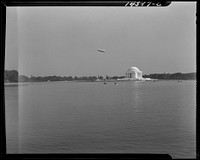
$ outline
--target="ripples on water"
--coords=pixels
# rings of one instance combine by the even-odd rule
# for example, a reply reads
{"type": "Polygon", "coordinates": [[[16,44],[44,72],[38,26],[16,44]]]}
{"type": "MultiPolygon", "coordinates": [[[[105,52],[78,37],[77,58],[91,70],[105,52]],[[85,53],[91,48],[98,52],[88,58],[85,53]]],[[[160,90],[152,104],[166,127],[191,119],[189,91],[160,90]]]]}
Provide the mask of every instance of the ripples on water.
{"type": "Polygon", "coordinates": [[[114,82],[109,82],[105,85],[101,82],[48,82],[30,83],[29,85],[14,87],[5,87],[7,132],[7,141],[8,153],[158,153],[169,154],[174,158],[196,158],[195,147],[196,140],[195,137],[196,114],[195,110],[196,106],[195,94],[196,81],[183,81],[181,84],[176,81],[159,81],[157,82],[118,82],[118,85],[114,85],[114,82]]]}

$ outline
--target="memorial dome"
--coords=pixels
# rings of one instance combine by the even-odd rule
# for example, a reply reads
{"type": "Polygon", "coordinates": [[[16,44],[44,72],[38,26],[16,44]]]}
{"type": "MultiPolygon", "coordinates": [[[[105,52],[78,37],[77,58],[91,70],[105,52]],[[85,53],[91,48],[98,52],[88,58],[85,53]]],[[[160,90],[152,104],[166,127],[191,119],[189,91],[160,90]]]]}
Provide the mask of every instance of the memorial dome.
{"type": "Polygon", "coordinates": [[[140,70],[136,67],[131,67],[130,66],[129,71],[135,71],[140,72],[140,70]]]}
{"type": "Polygon", "coordinates": [[[138,79],[142,79],[142,71],[141,71],[136,67],[131,67],[127,70],[126,75],[125,77],[128,78],[138,79]]]}

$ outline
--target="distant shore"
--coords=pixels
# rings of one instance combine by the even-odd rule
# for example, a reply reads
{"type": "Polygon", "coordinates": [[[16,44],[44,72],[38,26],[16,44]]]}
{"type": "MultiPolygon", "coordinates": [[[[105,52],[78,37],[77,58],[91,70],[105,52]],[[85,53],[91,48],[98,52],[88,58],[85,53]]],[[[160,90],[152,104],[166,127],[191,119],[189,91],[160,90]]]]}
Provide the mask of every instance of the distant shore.
{"type": "Polygon", "coordinates": [[[23,85],[27,85],[31,82],[4,82],[4,86],[14,86],[23,85]]]}
{"type": "MultiPolygon", "coordinates": [[[[156,82],[154,81],[149,81],[133,80],[107,80],[103,81],[105,80],[99,81],[92,81],[78,80],[74,80],[72,81],[42,81],[43,82],[47,83],[52,82],[70,82],[68,83],[72,82],[71,83],[75,82],[73,83],[78,82],[99,82],[103,83],[112,82],[156,82]]],[[[4,86],[18,86],[29,85],[31,83],[40,83],[41,81],[37,81],[38,82],[6,82],[5,81],[4,86]]],[[[155,81],[175,81],[179,82],[186,81],[197,80],[195,79],[180,80],[166,79],[159,79],[155,81]]]]}
{"type": "MultiPolygon", "coordinates": [[[[111,76],[107,75],[103,77],[104,76],[98,75],[99,76],[94,75],[86,76],[55,76],[57,75],[51,76],[35,76],[31,75],[30,77],[24,75],[20,75],[19,76],[18,71],[14,70],[9,70],[11,71],[5,70],[4,75],[4,82],[10,85],[12,82],[13,86],[15,83],[20,84],[18,83],[31,82],[45,82],[60,81],[79,82],[101,82],[108,81],[106,82],[125,81],[129,81],[129,78],[127,78],[124,76],[111,76]]],[[[171,73],[173,74],[165,73],[157,73],[146,75],[144,74],[140,80],[148,81],[149,80],[191,80],[195,80],[196,78],[196,73],[194,72],[190,72],[192,73],[171,73]]]]}

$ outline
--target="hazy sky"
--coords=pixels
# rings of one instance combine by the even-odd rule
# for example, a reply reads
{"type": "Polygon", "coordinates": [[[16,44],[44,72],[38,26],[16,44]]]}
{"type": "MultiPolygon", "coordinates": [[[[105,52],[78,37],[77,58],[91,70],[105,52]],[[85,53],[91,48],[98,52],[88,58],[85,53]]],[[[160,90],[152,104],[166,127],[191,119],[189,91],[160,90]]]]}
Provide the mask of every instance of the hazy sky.
{"type": "Polygon", "coordinates": [[[39,76],[52,75],[65,76],[104,75],[117,76],[125,75],[126,70],[131,66],[135,66],[142,70],[143,74],[158,73],[192,72],[196,71],[196,2],[173,2],[167,7],[87,7],[7,7],[6,48],[6,54],[5,69],[9,70],[14,69],[18,70],[19,74],[39,76]],[[106,53],[97,52],[97,48],[105,49],[106,53]]]}

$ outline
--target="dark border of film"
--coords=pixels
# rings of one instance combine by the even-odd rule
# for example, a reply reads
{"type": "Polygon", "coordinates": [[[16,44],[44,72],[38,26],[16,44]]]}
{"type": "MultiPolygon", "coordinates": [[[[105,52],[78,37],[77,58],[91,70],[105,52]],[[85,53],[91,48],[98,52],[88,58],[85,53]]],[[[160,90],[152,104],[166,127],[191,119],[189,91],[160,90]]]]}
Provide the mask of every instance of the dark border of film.
{"type": "MultiPolygon", "coordinates": [[[[1,45],[0,64],[1,73],[0,71],[1,87],[1,94],[2,99],[0,102],[0,130],[0,159],[39,159],[97,159],[153,159],[172,159],[171,155],[165,154],[153,154],[127,153],[129,154],[123,153],[124,154],[118,153],[109,153],[97,154],[91,153],[85,154],[81,153],[75,154],[53,154],[55,153],[49,154],[7,154],[6,145],[6,135],[5,106],[4,83],[5,50],[6,28],[6,7],[17,6],[97,6],[102,7],[100,6],[111,7],[167,7],[173,2],[169,1],[55,1],[51,1],[45,0],[41,1],[37,0],[33,1],[29,1],[23,0],[19,1],[15,0],[16,1],[1,0],[1,6],[0,10],[1,14],[1,45]]],[[[199,127],[197,124],[199,124],[199,115],[198,117],[199,110],[196,106],[196,147],[196,158],[198,159],[200,158],[199,149],[199,137],[197,133],[199,133],[199,127]]],[[[196,48],[198,51],[197,44],[198,40],[198,36],[196,36],[197,41],[196,44],[196,48]]],[[[196,35],[198,35],[198,29],[196,29],[196,35]]],[[[198,11],[195,15],[198,16],[198,11]]],[[[197,76],[197,80],[198,78],[199,76],[197,76]]],[[[197,94],[196,99],[197,101],[197,94]]],[[[198,71],[197,74],[198,75],[198,71]]]]}

